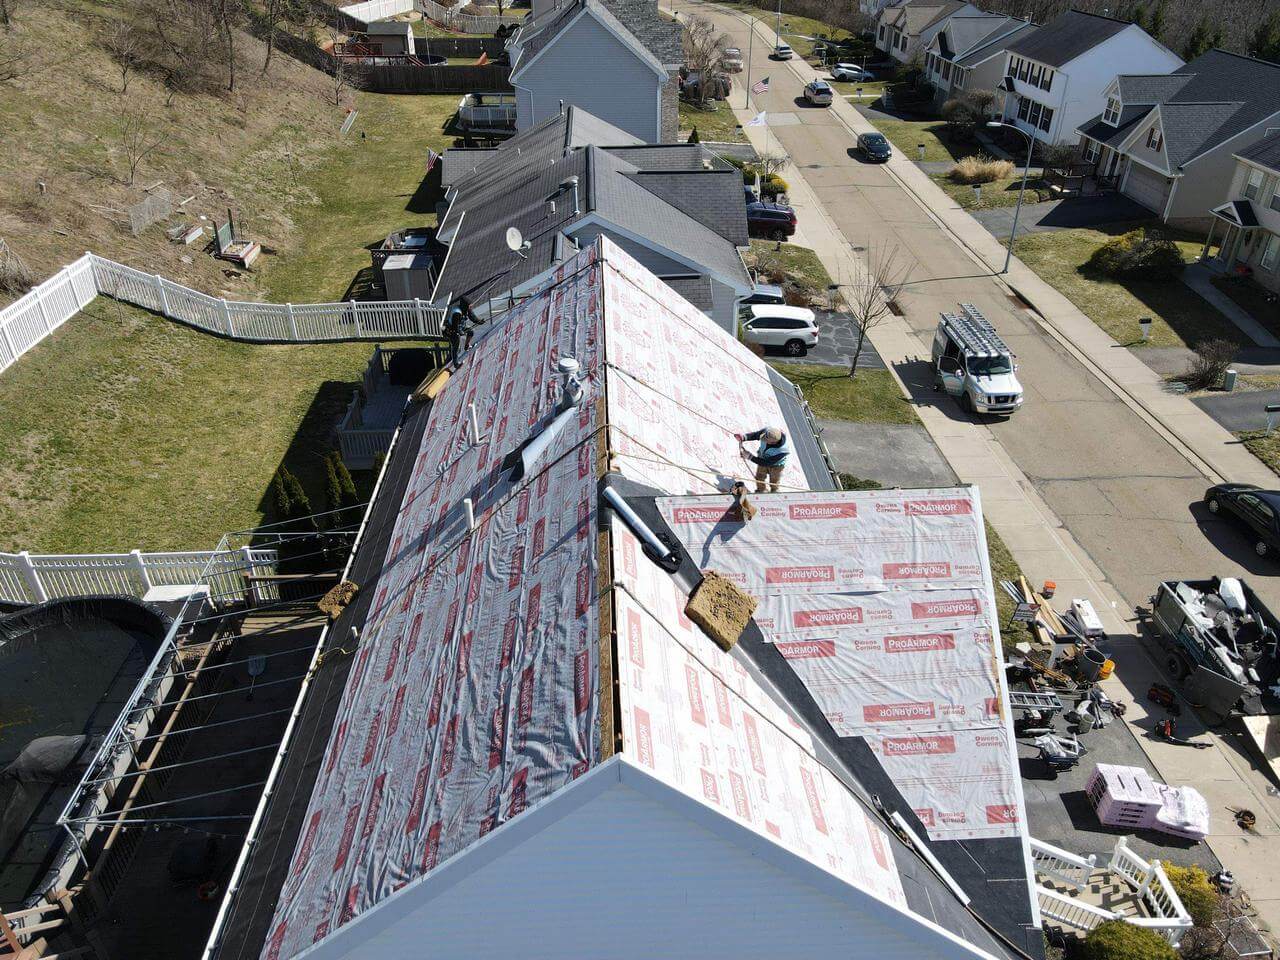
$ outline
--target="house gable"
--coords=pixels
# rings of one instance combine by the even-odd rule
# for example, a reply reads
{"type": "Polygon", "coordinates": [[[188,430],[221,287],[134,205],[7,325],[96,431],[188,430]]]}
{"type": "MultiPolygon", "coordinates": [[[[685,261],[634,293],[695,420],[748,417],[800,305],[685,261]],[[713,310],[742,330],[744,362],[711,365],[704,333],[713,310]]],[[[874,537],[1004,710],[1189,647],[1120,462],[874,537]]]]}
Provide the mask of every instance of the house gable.
{"type": "Polygon", "coordinates": [[[1122,152],[1130,156],[1134,161],[1159,172],[1168,177],[1180,175],[1170,169],[1167,156],[1165,131],[1160,107],[1156,106],[1134,129],[1118,148],[1122,152]]]}
{"type": "Polygon", "coordinates": [[[550,51],[554,50],[568,36],[579,28],[583,19],[589,17],[612,36],[628,53],[651,70],[664,82],[667,78],[667,70],[640,42],[637,38],[618,21],[612,14],[593,3],[587,3],[579,13],[573,17],[544,45],[526,62],[521,56],[510,76],[513,83],[524,78],[528,71],[550,51]]]}

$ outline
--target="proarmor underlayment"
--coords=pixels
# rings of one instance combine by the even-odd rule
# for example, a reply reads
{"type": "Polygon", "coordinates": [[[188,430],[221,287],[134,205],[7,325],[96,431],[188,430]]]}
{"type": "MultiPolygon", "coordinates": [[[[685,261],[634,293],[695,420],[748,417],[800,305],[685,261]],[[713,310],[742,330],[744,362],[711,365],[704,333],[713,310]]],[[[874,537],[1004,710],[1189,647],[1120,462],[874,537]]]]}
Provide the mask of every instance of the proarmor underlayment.
{"type": "Polygon", "coordinates": [[[665,519],[701,567],[713,567],[759,599],[754,621],[804,682],[838,735],[864,737],[934,840],[1018,836],[1020,814],[1019,773],[1001,693],[1003,671],[981,511],[974,487],[939,490],[890,490],[853,493],[794,493],[758,497],[756,518],[744,524],[728,513],[730,497],[665,498],[658,504],[665,519]]]}
{"type": "MultiPolygon", "coordinates": [[[[367,621],[263,955],[270,960],[291,957],[583,774],[602,758],[600,692],[601,608],[608,610],[618,641],[617,679],[623,752],[654,775],[839,877],[900,908],[906,903],[889,838],[867,809],[817,759],[812,739],[733,657],[723,653],[682,615],[684,596],[674,580],[644,557],[620,522],[602,539],[597,518],[597,486],[606,469],[673,495],[715,495],[755,470],[741,459],[735,433],[784,422],[764,364],[606,239],[558,268],[541,291],[492,324],[434,403],[367,621]],[[567,354],[580,361],[584,395],[577,413],[522,480],[513,483],[499,463],[550,419],[560,390],[555,361],[567,354]],[[601,596],[599,544],[608,544],[610,577],[601,596]],[[468,531],[463,498],[473,499],[476,528],[468,531]],[[471,436],[472,404],[480,438],[471,436]]],[[[978,579],[985,567],[966,552],[974,567],[937,597],[987,602],[978,579]]],[[[784,490],[806,490],[803,471],[793,463],[783,474],[784,490]]]]}

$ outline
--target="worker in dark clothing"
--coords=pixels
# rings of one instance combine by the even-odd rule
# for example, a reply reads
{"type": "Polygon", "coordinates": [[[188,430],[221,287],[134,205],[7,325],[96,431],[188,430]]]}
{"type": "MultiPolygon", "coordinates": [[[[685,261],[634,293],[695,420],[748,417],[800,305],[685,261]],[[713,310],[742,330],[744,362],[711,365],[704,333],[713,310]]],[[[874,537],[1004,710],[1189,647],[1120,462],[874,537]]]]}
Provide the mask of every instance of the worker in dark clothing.
{"type": "Polygon", "coordinates": [[[744,449],[740,452],[744,459],[755,464],[756,493],[765,492],[767,480],[770,492],[778,492],[783,470],[792,452],[785,433],[777,427],[766,427],[748,434],[734,434],[740,445],[748,441],[759,441],[757,452],[753,455],[744,449]]]}
{"type": "Polygon", "coordinates": [[[449,307],[443,326],[443,333],[448,343],[450,369],[459,367],[462,352],[470,346],[473,336],[472,329],[476,319],[466,299],[461,297],[449,307]]]}

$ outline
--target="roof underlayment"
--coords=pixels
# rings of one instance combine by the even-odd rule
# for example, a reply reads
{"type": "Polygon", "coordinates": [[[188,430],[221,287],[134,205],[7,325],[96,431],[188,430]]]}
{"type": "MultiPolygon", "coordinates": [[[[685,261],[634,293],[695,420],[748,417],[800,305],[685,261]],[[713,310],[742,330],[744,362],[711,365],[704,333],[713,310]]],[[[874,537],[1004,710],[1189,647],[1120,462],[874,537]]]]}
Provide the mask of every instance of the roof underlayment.
{"type": "MultiPolygon", "coordinates": [[[[657,494],[714,496],[748,473],[733,433],[786,421],[768,367],[604,237],[547,277],[540,291],[487,328],[432,407],[419,447],[394,451],[396,462],[414,461],[344,693],[262,954],[269,960],[292,957],[554,794],[619,749],[663,781],[897,910],[917,910],[913,892],[930,883],[936,903],[950,895],[831,766],[811,727],[738,654],[724,654],[683,616],[686,583],[651,563],[624,526],[599,523],[597,486],[607,472],[657,494]],[[523,479],[513,483],[501,460],[550,421],[561,390],[555,362],[566,355],[579,361],[584,394],[578,410],[523,479]],[[464,497],[474,502],[475,529],[468,528],[464,497]],[[623,727],[614,730],[614,690],[623,727]]],[[[880,519],[871,504],[902,501],[851,494],[822,495],[864,507],[875,531],[959,533],[955,578],[912,582],[908,595],[937,588],[936,599],[993,610],[975,493],[951,492],[971,512],[880,519]]],[[[965,654],[964,706],[982,711],[998,689],[998,638],[979,636],[979,619],[966,616],[945,622],[965,654]]],[[[738,539],[711,531],[687,548],[696,563],[732,571],[738,539]]],[[[998,720],[966,724],[952,715],[936,729],[912,726],[910,736],[935,742],[989,728],[999,737],[998,720]]],[[[967,916],[949,928],[988,951],[1001,948],[967,916]]],[[[783,490],[798,495],[810,486],[798,456],[783,473],[783,490]]],[[[767,609],[783,610],[809,594],[760,589],[767,609]]],[[[934,570],[930,546],[892,561],[934,570]]],[[[868,610],[911,600],[864,597],[868,610]]],[[[780,495],[760,499],[770,511],[790,502],[780,495]]],[[[844,630],[830,635],[839,650],[851,634],[844,630]]],[[[871,742],[883,732],[875,723],[865,730],[871,742]]],[[[764,514],[758,532],[776,521],[764,514]]]]}

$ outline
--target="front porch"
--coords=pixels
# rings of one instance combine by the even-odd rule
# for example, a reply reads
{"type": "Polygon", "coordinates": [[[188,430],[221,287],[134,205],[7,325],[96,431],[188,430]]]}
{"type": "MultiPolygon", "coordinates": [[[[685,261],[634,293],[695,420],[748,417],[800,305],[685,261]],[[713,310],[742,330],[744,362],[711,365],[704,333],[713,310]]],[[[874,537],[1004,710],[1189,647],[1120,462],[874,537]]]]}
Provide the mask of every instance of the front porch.
{"type": "Polygon", "coordinates": [[[1039,909],[1046,926],[1056,927],[1065,935],[1083,938],[1092,929],[1109,920],[1120,920],[1156,931],[1175,947],[1193,923],[1158,860],[1146,861],[1131,850],[1122,835],[1117,841],[1109,860],[1099,867],[1096,856],[1083,857],[1033,838],[1030,842],[1036,879],[1039,909]]]}

